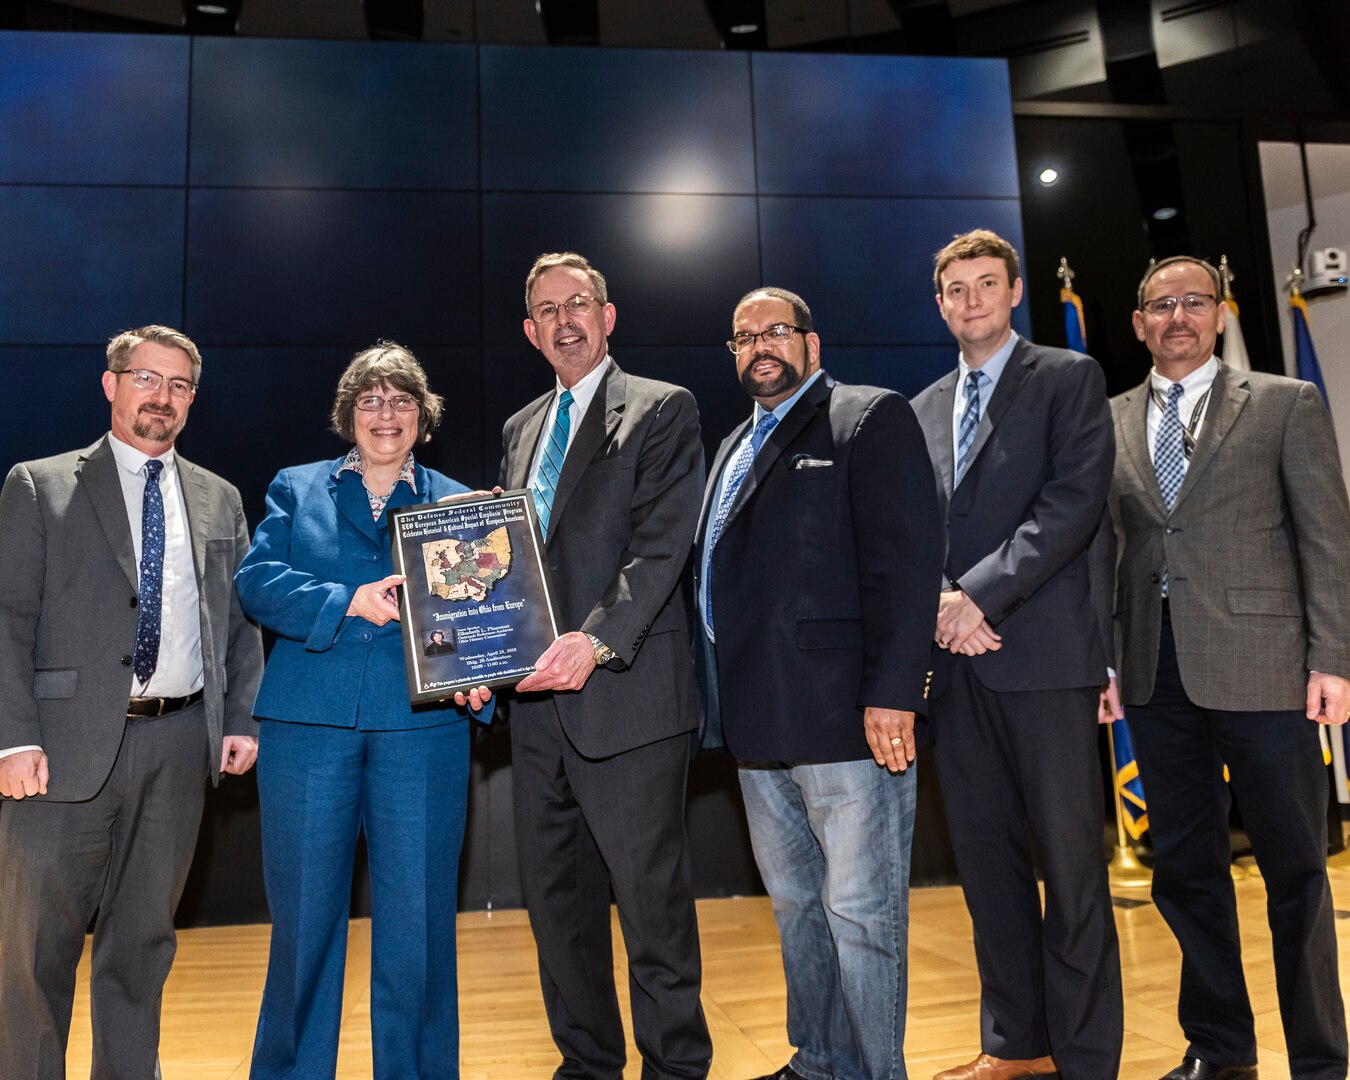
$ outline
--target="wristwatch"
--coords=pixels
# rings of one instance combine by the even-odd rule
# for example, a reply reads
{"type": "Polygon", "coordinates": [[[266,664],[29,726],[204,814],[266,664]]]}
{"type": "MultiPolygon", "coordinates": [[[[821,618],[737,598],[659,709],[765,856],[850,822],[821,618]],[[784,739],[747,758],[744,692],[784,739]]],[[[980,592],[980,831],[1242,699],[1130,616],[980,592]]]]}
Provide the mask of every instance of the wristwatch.
{"type": "Polygon", "coordinates": [[[597,667],[607,665],[616,655],[614,650],[602,642],[594,634],[586,633],[586,636],[594,648],[594,663],[597,667]]]}

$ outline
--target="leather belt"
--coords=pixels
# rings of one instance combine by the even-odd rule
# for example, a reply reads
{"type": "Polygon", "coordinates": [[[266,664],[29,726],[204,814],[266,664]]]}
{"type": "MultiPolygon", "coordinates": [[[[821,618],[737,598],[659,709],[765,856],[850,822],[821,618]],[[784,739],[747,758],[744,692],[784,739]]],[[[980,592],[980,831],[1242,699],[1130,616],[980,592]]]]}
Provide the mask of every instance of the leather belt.
{"type": "Polygon", "coordinates": [[[176,712],[195,704],[203,698],[203,691],[199,690],[185,697],[133,697],[128,699],[127,717],[157,717],[176,712]]]}

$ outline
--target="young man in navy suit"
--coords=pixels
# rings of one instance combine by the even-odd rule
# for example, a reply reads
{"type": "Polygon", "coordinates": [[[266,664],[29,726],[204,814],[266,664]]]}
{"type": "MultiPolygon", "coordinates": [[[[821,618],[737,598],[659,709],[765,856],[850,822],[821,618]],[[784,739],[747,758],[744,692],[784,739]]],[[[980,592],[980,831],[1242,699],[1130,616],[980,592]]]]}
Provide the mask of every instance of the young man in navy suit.
{"type": "Polygon", "coordinates": [[[1119,958],[1103,851],[1104,800],[1097,751],[1096,701],[1107,676],[1108,657],[1091,602],[1087,551],[1102,516],[1115,456],[1104,376],[1096,361],[1080,354],[1035,345],[1011,331],[1011,315],[1024,293],[1015,249],[991,231],[977,230],[956,238],[937,254],[934,279],[938,309],[961,348],[957,369],[919,394],[913,405],[927,438],[946,521],[947,552],[938,618],[930,715],[938,770],[956,858],[972,922],[981,981],[981,1052],[974,1062],[939,1073],[935,1080],[1014,1080],[1058,1074],[1064,1080],[1103,1080],[1117,1075],[1123,1032],[1119,958]],[[1044,871],[1045,913],[1037,887],[1028,824],[1044,871]]]}

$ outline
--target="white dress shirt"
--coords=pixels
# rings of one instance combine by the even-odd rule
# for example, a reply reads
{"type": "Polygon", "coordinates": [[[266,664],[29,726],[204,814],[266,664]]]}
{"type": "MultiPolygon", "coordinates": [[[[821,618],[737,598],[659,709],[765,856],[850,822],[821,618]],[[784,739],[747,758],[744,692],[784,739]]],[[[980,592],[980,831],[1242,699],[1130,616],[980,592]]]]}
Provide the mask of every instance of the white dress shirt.
{"type": "MultiPolygon", "coordinates": [[[[607,356],[604,360],[569,389],[573,399],[568,413],[570,420],[568,442],[564,452],[564,462],[574,442],[581,423],[605,374],[613,365],[612,357],[607,356]]],[[[556,416],[559,398],[565,389],[560,382],[555,382],[555,392],[549,404],[538,444],[528,476],[531,486],[536,479],[556,416]]],[[[560,472],[563,463],[559,463],[560,472]]]]}
{"type": "MultiPolygon", "coordinates": [[[[1209,360],[1180,380],[1183,391],[1178,403],[1178,412],[1183,429],[1192,432],[1197,438],[1204,421],[1209,401],[1209,392],[1217,375],[1219,360],[1212,355],[1209,360]],[[1197,406],[1203,410],[1198,416],[1194,416],[1197,406]],[[1191,426],[1193,418],[1195,426],[1191,426]]],[[[1146,413],[1147,446],[1151,461],[1155,460],[1157,436],[1162,416],[1156,395],[1160,393],[1165,403],[1173,382],[1160,375],[1154,367],[1150,373],[1150,393],[1146,413]]],[[[1183,455],[1182,468],[1184,476],[1189,464],[1189,455],[1183,455]]]]}

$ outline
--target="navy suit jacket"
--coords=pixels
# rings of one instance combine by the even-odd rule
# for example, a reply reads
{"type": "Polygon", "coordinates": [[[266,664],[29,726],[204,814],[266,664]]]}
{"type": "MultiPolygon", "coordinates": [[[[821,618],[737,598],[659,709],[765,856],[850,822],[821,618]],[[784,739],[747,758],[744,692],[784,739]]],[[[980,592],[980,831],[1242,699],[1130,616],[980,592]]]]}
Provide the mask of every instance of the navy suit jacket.
{"type": "MultiPolygon", "coordinates": [[[[470,714],[454,705],[410,707],[401,631],[398,621],[381,627],[346,613],[357,587],[393,573],[387,511],[466,492],[466,486],[419,465],[414,468],[416,492],[399,482],[379,520],[373,519],[361,477],[350,470],[335,476],[342,459],[283,469],[270,484],[266,498],[267,513],[235,578],[243,609],[277,635],[253,710],[261,718],[371,730],[411,729],[460,722],[470,714]]],[[[487,722],[493,702],[474,717],[487,722]]]]}
{"type": "MultiPolygon", "coordinates": [[[[713,598],[722,729],[728,749],[740,760],[827,762],[870,759],[861,710],[869,705],[922,713],[941,573],[941,531],[927,450],[911,408],[900,394],[872,387],[839,385],[824,374],[806,391],[765,441],[736,497],[713,554],[713,598]]],[[[696,548],[701,553],[719,477],[750,424],[749,419],[727,437],[716,456],[705,495],[696,548]]]]}
{"type": "MultiPolygon", "coordinates": [[[[953,407],[958,371],[943,376],[914,399],[914,408],[927,439],[947,528],[946,577],[969,595],[1003,639],[1001,649],[972,658],[979,681],[995,692],[1073,688],[1105,684],[1108,661],[1092,600],[1088,548],[1101,520],[1116,458],[1111,416],[1102,369],[1092,358],[1066,350],[1039,346],[1021,338],[1014,348],[981,420],[961,483],[953,488],[953,407]]],[[[936,647],[933,693],[941,693],[953,656],[936,647]]]]}

